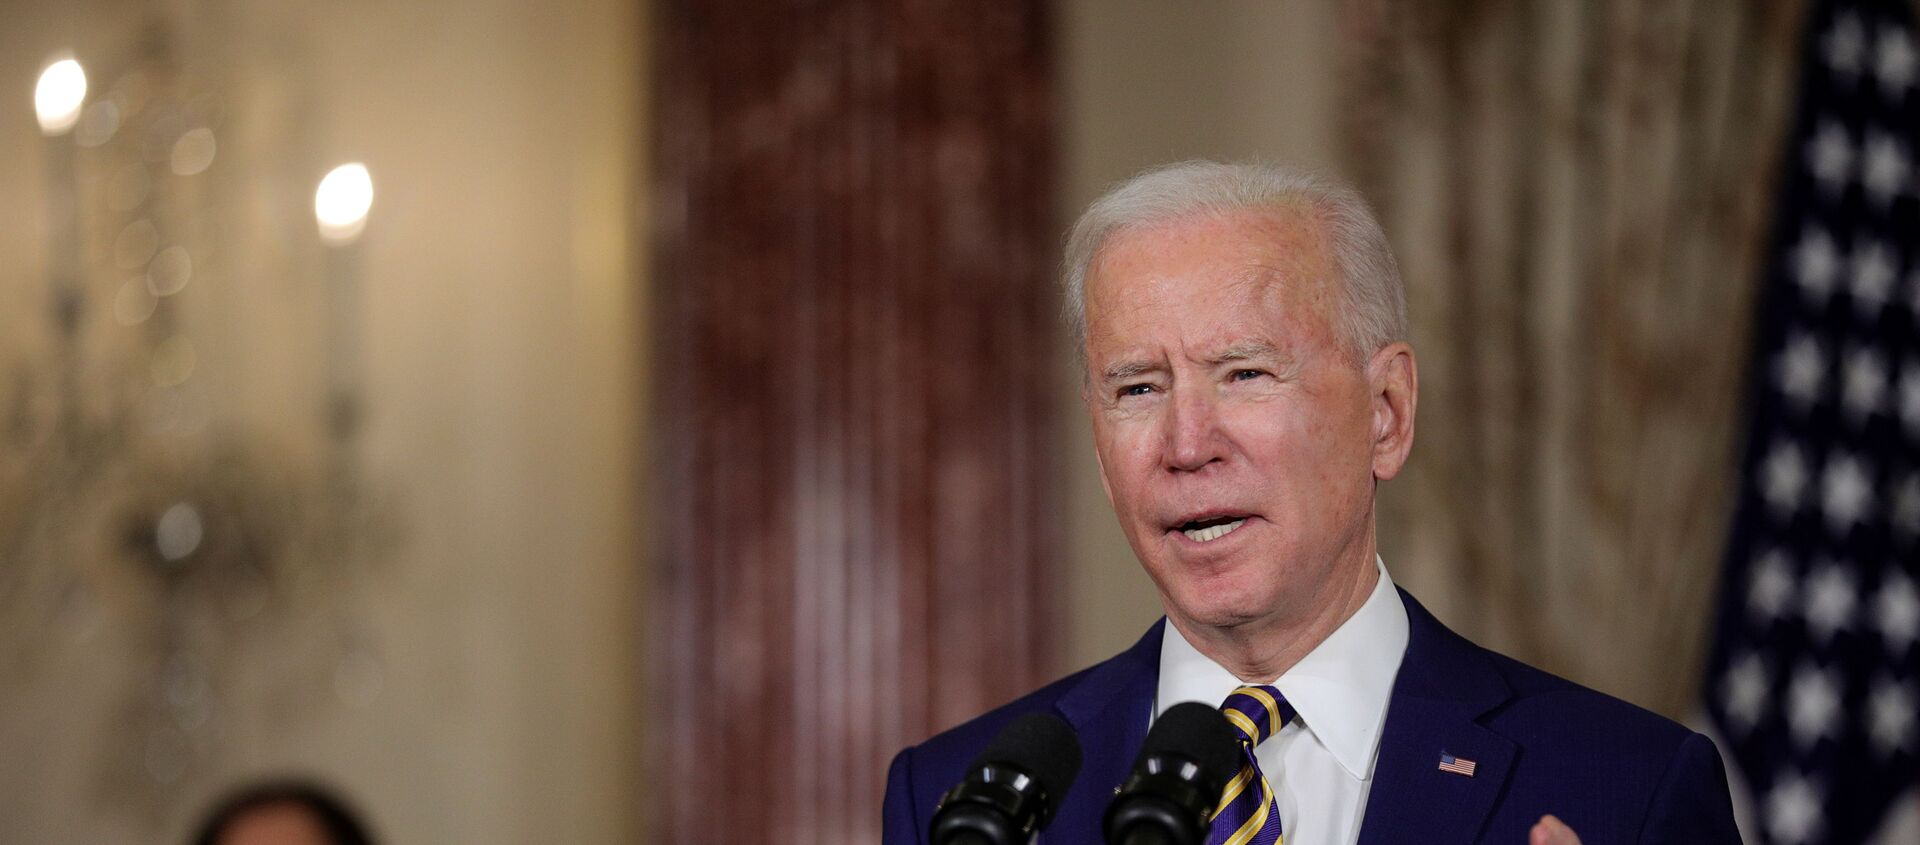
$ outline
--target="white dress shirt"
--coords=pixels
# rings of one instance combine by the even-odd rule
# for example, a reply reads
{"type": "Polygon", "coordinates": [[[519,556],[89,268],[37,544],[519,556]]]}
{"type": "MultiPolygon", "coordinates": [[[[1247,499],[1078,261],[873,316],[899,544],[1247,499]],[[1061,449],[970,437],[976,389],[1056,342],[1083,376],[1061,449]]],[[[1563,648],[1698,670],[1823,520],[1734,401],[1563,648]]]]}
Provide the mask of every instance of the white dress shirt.
{"type": "MultiPolygon", "coordinates": [[[[1279,678],[1251,680],[1277,687],[1299,716],[1255,749],[1258,764],[1274,789],[1287,845],[1351,845],[1356,842],[1364,813],[1392,687],[1407,647],[1409,623],[1404,606],[1378,557],[1379,579],[1372,593],[1353,616],[1279,678]]],[[[1154,716],[1179,702],[1198,701],[1217,707],[1243,681],[1192,647],[1171,623],[1164,627],[1154,716]]]]}

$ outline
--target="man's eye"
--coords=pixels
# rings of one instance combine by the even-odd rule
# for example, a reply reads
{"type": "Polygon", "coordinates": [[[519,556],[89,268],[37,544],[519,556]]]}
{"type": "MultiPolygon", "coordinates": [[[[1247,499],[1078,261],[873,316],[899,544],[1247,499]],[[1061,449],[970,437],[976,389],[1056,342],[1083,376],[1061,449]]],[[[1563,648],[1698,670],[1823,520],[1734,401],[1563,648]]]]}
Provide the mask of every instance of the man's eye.
{"type": "Polygon", "coordinates": [[[1143,383],[1124,386],[1117,393],[1123,397],[1147,395],[1153,391],[1153,385],[1143,383]]]}
{"type": "Polygon", "coordinates": [[[1258,378],[1266,374],[1262,371],[1249,369],[1240,369],[1232,372],[1230,376],[1231,380],[1238,381],[1243,381],[1258,378]]]}

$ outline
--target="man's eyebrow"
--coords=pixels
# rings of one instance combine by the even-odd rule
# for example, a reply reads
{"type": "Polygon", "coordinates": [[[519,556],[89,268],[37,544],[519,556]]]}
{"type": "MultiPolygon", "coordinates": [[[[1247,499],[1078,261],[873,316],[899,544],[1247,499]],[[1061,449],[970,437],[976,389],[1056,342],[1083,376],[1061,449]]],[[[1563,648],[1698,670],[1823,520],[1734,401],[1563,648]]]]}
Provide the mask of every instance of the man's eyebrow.
{"type": "Polygon", "coordinates": [[[1244,341],[1229,346],[1209,358],[1207,363],[1216,365],[1223,363],[1256,359],[1267,359],[1283,357],[1277,347],[1264,341],[1244,341]]]}
{"type": "Polygon", "coordinates": [[[1103,381],[1113,381],[1129,379],[1148,373],[1163,369],[1161,365],[1154,362],[1141,360],[1117,363],[1105,369],[1102,375],[1103,381]]]}

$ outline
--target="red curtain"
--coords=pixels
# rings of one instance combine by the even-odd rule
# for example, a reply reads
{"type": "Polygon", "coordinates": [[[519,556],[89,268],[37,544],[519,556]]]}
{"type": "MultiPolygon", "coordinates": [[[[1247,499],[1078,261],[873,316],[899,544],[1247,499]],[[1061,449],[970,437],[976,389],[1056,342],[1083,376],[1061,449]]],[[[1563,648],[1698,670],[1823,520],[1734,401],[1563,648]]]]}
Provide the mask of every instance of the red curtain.
{"type": "Polygon", "coordinates": [[[893,750],[1038,685],[1053,667],[1059,538],[1053,433],[1055,332],[1051,34],[1042,0],[837,0],[751,3],[669,0],[656,13],[659,55],[654,102],[654,290],[652,524],[654,578],[648,768],[659,842],[877,842],[884,769],[893,750]]]}

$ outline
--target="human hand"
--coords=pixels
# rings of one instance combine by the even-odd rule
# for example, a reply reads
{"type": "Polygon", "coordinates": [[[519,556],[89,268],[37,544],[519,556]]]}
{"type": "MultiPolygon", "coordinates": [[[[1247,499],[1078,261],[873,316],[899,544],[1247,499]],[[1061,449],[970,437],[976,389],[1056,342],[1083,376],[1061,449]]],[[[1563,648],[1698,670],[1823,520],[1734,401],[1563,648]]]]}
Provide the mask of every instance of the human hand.
{"type": "Polygon", "coordinates": [[[1549,814],[1542,817],[1530,831],[1529,845],[1580,845],[1580,840],[1573,830],[1554,816],[1549,814]]]}

